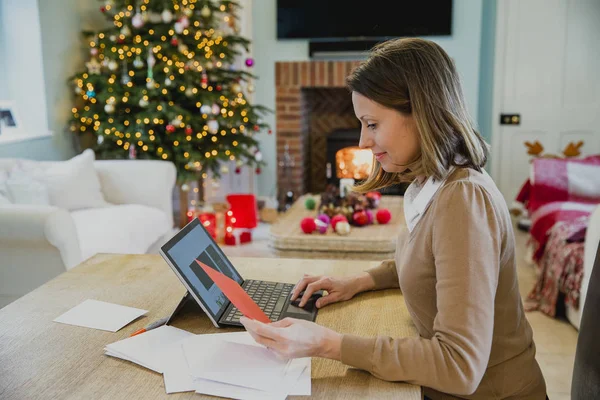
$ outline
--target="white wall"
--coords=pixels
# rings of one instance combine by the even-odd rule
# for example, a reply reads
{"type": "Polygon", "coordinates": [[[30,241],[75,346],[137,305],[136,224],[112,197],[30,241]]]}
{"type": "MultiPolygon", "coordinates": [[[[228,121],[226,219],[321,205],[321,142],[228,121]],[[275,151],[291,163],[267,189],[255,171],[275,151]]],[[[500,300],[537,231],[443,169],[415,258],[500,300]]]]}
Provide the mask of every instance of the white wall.
{"type": "Polygon", "coordinates": [[[3,100],[10,100],[15,102],[16,110],[20,117],[22,129],[29,134],[41,134],[48,131],[43,70],[41,59],[41,32],[37,4],[37,0],[2,0],[2,10],[0,23],[2,38],[2,55],[4,59],[3,72],[1,76],[4,81],[1,86],[3,100]]]}
{"type": "MultiPolygon", "coordinates": [[[[255,59],[254,73],[259,77],[256,83],[255,103],[263,105],[275,111],[275,61],[309,61],[308,40],[276,40],[276,0],[259,0],[253,2],[253,38],[252,53],[255,59]]],[[[451,37],[427,37],[443,47],[454,60],[461,76],[466,99],[472,118],[476,121],[478,104],[482,7],[483,0],[454,0],[453,17],[453,33],[451,37]]],[[[259,195],[268,196],[276,196],[276,173],[277,163],[275,129],[272,135],[261,134],[259,138],[267,166],[257,180],[257,190],[259,195]]],[[[267,122],[275,128],[275,113],[268,115],[267,122]]]]}

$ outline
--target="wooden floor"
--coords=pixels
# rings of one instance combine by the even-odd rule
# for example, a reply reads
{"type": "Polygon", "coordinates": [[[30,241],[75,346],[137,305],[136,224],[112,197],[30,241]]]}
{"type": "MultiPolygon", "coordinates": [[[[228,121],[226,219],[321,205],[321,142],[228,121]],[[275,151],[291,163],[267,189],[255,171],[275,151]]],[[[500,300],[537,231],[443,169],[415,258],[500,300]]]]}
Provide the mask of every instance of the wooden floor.
{"type": "MultiPolygon", "coordinates": [[[[539,312],[531,312],[526,315],[534,330],[534,338],[537,349],[537,358],[545,377],[550,400],[563,400],[570,399],[570,391],[577,337],[577,330],[567,322],[551,318],[539,312]]],[[[222,246],[228,256],[269,257],[274,256],[268,245],[268,225],[261,224],[255,232],[253,243],[239,246],[222,246]]],[[[527,239],[527,235],[521,231],[515,230],[517,246],[517,263],[520,290],[523,297],[527,296],[533,286],[536,279],[534,268],[525,261],[525,247],[527,239]]]]}

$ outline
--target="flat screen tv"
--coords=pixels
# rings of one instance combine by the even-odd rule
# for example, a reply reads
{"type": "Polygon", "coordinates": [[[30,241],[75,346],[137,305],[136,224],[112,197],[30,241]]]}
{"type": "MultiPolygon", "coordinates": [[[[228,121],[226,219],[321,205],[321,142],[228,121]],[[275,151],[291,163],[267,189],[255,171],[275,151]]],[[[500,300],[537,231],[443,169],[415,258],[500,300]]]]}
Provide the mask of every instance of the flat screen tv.
{"type": "Polygon", "coordinates": [[[277,39],[343,40],[354,39],[363,40],[410,36],[440,36],[451,35],[452,27],[452,12],[453,0],[379,0],[370,2],[362,0],[277,0],[277,39]]]}

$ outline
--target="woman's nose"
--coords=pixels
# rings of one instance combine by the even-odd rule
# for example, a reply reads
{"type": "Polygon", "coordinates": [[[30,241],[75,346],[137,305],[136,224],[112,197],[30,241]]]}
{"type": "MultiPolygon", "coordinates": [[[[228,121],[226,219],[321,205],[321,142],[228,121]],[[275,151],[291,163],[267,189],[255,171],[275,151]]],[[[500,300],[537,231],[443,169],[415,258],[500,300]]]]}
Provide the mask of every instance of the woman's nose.
{"type": "Polygon", "coordinates": [[[365,130],[361,130],[361,133],[359,143],[359,147],[362,149],[368,149],[372,147],[373,147],[373,141],[368,132],[365,132],[365,130]]]}

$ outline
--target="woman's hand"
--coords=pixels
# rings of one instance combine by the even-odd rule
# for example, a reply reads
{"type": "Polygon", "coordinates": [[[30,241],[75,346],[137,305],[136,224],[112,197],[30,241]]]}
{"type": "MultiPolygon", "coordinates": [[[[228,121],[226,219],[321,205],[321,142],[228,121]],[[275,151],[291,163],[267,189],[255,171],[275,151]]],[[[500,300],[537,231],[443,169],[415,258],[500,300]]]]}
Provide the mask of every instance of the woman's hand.
{"type": "Polygon", "coordinates": [[[285,359],[308,357],[322,357],[337,360],[341,360],[341,349],[342,335],[330,329],[321,326],[313,322],[291,318],[287,318],[270,324],[265,324],[261,322],[242,317],[240,321],[255,340],[257,343],[261,344],[275,352],[279,356],[285,359]]]}
{"type": "Polygon", "coordinates": [[[306,275],[300,280],[291,293],[291,301],[294,301],[303,290],[304,294],[299,304],[300,308],[304,306],[313,293],[319,290],[325,290],[329,293],[317,300],[316,307],[320,308],[332,303],[349,300],[358,293],[368,290],[373,289],[375,284],[369,273],[365,272],[358,275],[347,277],[336,278],[336,277],[306,275]]]}

